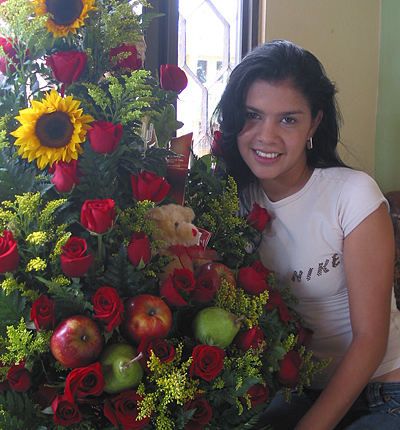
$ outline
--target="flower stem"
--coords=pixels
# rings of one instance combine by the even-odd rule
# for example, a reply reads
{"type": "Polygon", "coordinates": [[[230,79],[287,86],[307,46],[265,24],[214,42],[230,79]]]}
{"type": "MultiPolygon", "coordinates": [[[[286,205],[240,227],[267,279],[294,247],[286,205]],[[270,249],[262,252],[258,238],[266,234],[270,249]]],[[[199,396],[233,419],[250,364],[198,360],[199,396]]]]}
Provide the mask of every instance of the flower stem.
{"type": "Polygon", "coordinates": [[[98,254],[101,262],[102,260],[103,262],[102,255],[102,239],[103,235],[101,234],[100,234],[96,237],[98,237],[98,254]]]}

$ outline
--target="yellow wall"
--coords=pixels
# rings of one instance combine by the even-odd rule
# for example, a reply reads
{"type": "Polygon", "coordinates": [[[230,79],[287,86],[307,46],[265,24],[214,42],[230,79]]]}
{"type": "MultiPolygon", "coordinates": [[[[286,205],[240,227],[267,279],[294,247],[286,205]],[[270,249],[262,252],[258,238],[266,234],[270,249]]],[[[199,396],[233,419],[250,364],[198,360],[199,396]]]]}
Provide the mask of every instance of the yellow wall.
{"type": "Polygon", "coordinates": [[[341,140],[348,150],[341,148],[340,152],[344,160],[352,166],[363,170],[374,176],[374,158],[378,80],[380,19],[381,0],[266,0],[266,11],[265,40],[287,39],[311,51],[322,62],[330,79],[335,81],[339,90],[338,99],[344,121],[341,136],[341,140]]]}

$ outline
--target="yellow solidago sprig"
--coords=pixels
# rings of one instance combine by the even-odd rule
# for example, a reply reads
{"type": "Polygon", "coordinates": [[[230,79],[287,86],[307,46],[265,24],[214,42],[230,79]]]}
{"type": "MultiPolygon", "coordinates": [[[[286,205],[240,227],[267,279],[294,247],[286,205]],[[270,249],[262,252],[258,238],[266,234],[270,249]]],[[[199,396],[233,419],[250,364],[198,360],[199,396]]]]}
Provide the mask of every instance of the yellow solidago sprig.
{"type": "Polygon", "coordinates": [[[146,392],[146,388],[142,382],[137,391],[145,399],[139,404],[140,410],[138,419],[148,416],[153,410],[157,410],[157,428],[168,429],[173,429],[175,424],[171,416],[170,404],[183,406],[190,400],[194,398],[195,394],[199,391],[199,387],[200,381],[189,378],[189,371],[192,361],[192,357],[182,362],[182,352],[184,345],[180,342],[176,348],[175,358],[169,362],[163,363],[153,352],[149,358],[148,366],[151,371],[149,378],[154,387],[151,391],[146,392]]]}
{"type": "Polygon", "coordinates": [[[259,296],[246,294],[242,289],[234,286],[222,278],[222,283],[220,288],[217,293],[217,296],[215,301],[215,305],[232,313],[238,316],[246,316],[244,323],[248,328],[258,325],[258,321],[264,311],[264,307],[268,300],[269,294],[267,290],[260,294],[259,296]]]}
{"type": "Polygon", "coordinates": [[[0,335],[0,350],[2,353],[0,356],[0,362],[6,365],[0,368],[0,378],[4,379],[11,366],[10,362],[17,364],[23,361],[29,362],[27,361],[37,358],[42,354],[50,353],[50,338],[53,332],[42,330],[41,332],[34,334],[33,330],[28,330],[25,322],[22,317],[17,327],[11,326],[7,326],[6,332],[7,336],[2,338],[0,335]]]}

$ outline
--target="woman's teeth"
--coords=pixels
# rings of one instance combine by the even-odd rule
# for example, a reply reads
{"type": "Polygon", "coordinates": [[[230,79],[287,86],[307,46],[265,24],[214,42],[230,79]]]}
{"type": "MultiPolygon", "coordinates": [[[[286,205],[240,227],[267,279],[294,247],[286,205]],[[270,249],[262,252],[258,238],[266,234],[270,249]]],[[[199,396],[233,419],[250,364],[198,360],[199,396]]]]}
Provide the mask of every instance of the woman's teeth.
{"type": "Polygon", "coordinates": [[[263,158],[268,158],[270,159],[275,158],[280,154],[278,153],[265,153],[257,150],[255,151],[257,155],[263,158]]]}

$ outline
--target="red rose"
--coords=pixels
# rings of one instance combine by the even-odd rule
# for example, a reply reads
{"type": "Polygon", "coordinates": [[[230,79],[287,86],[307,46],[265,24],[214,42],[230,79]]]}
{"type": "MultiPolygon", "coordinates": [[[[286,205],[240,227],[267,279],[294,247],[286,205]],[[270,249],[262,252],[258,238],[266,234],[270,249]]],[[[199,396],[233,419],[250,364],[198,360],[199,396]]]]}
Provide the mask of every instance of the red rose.
{"type": "Polygon", "coordinates": [[[73,404],[74,399],[81,399],[91,395],[98,396],[102,394],[105,384],[104,378],[103,378],[101,365],[97,362],[86,367],[75,368],[67,376],[65,384],[65,390],[64,394],[66,399],[73,404]]]}
{"type": "Polygon", "coordinates": [[[270,270],[264,266],[261,262],[262,261],[256,261],[252,266],[255,271],[260,275],[260,277],[266,281],[270,273],[270,270]]]}
{"type": "Polygon", "coordinates": [[[72,278],[78,278],[84,275],[88,271],[92,264],[94,260],[94,254],[89,254],[85,255],[87,250],[87,244],[85,240],[81,238],[75,237],[71,237],[67,242],[61,249],[62,253],[60,256],[61,262],[61,268],[65,275],[72,278]]]}
{"type": "Polygon", "coordinates": [[[85,70],[87,63],[87,54],[80,51],[72,50],[70,51],[60,51],[47,58],[46,65],[52,69],[53,77],[59,82],[69,85],[79,80],[85,70]]]}
{"type": "Polygon", "coordinates": [[[139,70],[142,66],[142,59],[138,58],[138,54],[137,49],[135,45],[130,45],[128,46],[124,43],[118,47],[112,49],[111,47],[109,60],[114,64],[115,58],[120,54],[124,54],[120,56],[120,57],[112,67],[113,70],[129,69],[130,71],[139,70]]]}
{"type": "Polygon", "coordinates": [[[81,212],[81,222],[83,227],[94,233],[98,234],[102,234],[106,232],[111,229],[114,225],[116,215],[114,209],[115,202],[109,198],[102,200],[86,200],[82,207],[81,212]]]}
{"type": "Polygon", "coordinates": [[[145,265],[149,262],[151,255],[150,243],[150,239],[147,237],[143,231],[137,232],[131,237],[127,250],[128,257],[131,263],[135,266],[139,266],[141,263],[145,265]]]}
{"type": "Polygon", "coordinates": [[[166,64],[168,65],[161,65],[160,70],[160,85],[163,90],[170,91],[179,92],[185,89],[187,85],[188,81],[186,74],[182,69],[177,66],[166,64]]]}
{"type": "Polygon", "coordinates": [[[39,386],[39,390],[32,394],[32,399],[40,408],[42,410],[50,406],[56,397],[57,395],[57,391],[58,391],[57,387],[53,387],[49,386],[44,383],[39,386]]]}
{"type": "Polygon", "coordinates": [[[12,232],[5,230],[3,232],[3,236],[0,236],[0,273],[13,272],[18,266],[20,257],[18,252],[17,243],[13,236],[12,232]]]}
{"type": "Polygon", "coordinates": [[[45,295],[41,295],[40,297],[33,302],[30,316],[37,330],[40,331],[41,329],[48,330],[52,330],[55,326],[54,302],[45,295]]]}
{"type": "Polygon", "coordinates": [[[187,430],[201,430],[205,424],[209,422],[212,416],[212,409],[205,399],[199,395],[195,395],[194,399],[190,400],[184,408],[184,412],[185,411],[195,410],[189,421],[185,424],[184,428],[187,430]]]}
{"type": "Polygon", "coordinates": [[[191,291],[196,287],[196,283],[194,277],[193,272],[188,269],[174,269],[173,273],[169,275],[167,279],[162,283],[160,293],[161,295],[170,306],[186,306],[187,302],[182,298],[181,294],[185,292],[189,293],[191,291]]]}
{"type": "Polygon", "coordinates": [[[302,361],[298,352],[293,349],[285,354],[284,358],[278,362],[280,369],[276,374],[278,382],[282,384],[284,387],[291,388],[295,388],[299,381],[299,373],[302,361]]]}
{"type": "Polygon", "coordinates": [[[107,399],[104,406],[104,414],[118,429],[122,425],[123,430],[136,430],[141,429],[147,425],[150,420],[150,415],[141,420],[136,420],[139,413],[138,406],[138,402],[142,401],[144,397],[142,397],[132,390],[128,390],[121,393],[111,400],[107,399]]]}
{"type": "Polygon", "coordinates": [[[123,133],[123,129],[120,123],[114,125],[108,121],[99,120],[91,123],[92,128],[87,131],[87,135],[91,145],[92,149],[100,154],[110,154],[116,150],[123,133]]]}
{"type": "MultiPolygon", "coordinates": [[[[239,331],[235,337],[234,342],[238,349],[243,351],[247,351],[250,347],[256,350],[264,341],[264,337],[262,332],[257,326],[253,326],[251,329],[239,331]]],[[[267,347],[264,345],[264,349],[267,347]]]]}
{"type": "Polygon", "coordinates": [[[93,309],[95,314],[94,317],[107,324],[107,332],[110,332],[122,322],[124,311],[124,305],[117,292],[114,288],[107,286],[99,288],[92,298],[93,309]]]}
{"type": "MultiPolygon", "coordinates": [[[[2,46],[5,54],[5,56],[0,56],[0,72],[6,75],[7,71],[13,74],[16,70],[15,66],[19,67],[21,63],[20,59],[18,57],[18,52],[16,49],[17,41],[13,42],[11,38],[0,37],[0,46],[2,46]]],[[[27,50],[25,55],[29,55],[29,50],[27,50]]]]}
{"type": "Polygon", "coordinates": [[[67,193],[71,191],[73,187],[79,185],[81,182],[78,176],[79,174],[76,160],[72,160],[68,163],[64,161],[60,160],[52,165],[49,170],[49,173],[54,175],[51,181],[55,186],[56,190],[60,193],[67,193]]]}
{"type": "Polygon", "coordinates": [[[205,303],[207,303],[215,299],[216,291],[221,287],[221,279],[216,271],[209,270],[205,275],[201,275],[197,278],[196,283],[196,287],[190,294],[193,300],[199,301],[205,303]]]}
{"type": "Polygon", "coordinates": [[[289,310],[284,302],[283,298],[278,290],[273,290],[269,292],[269,297],[265,307],[266,311],[271,311],[276,308],[278,308],[280,316],[283,321],[288,326],[288,322],[292,319],[292,315],[291,315],[289,310]]]}
{"type": "Polygon", "coordinates": [[[144,370],[148,373],[150,372],[147,363],[152,352],[163,363],[171,361],[175,356],[175,348],[168,342],[162,339],[157,339],[149,342],[147,338],[142,338],[142,339],[138,348],[138,354],[142,353],[143,357],[139,360],[144,370]]]}
{"type": "MultiPolygon", "coordinates": [[[[254,407],[261,403],[265,403],[268,401],[269,397],[269,390],[267,386],[261,383],[254,384],[246,393],[249,395],[250,399],[249,398],[251,407],[254,407]]],[[[247,404],[247,399],[243,397],[241,400],[243,404],[247,404]]]]}
{"type": "Polygon", "coordinates": [[[294,349],[297,350],[302,346],[307,347],[314,333],[314,331],[308,328],[303,326],[298,322],[297,321],[297,325],[295,334],[298,338],[295,346],[294,349]]]}
{"type": "Polygon", "coordinates": [[[243,267],[239,269],[237,277],[238,284],[240,285],[247,294],[255,295],[259,295],[266,290],[269,290],[269,287],[267,283],[253,267],[243,267]]]}
{"type": "Polygon", "coordinates": [[[59,397],[58,395],[52,403],[52,408],[54,415],[54,422],[58,425],[64,427],[74,423],[78,423],[82,418],[81,413],[75,403],[68,401],[65,395],[59,397]]]}
{"type": "Polygon", "coordinates": [[[18,392],[22,392],[28,390],[31,384],[31,376],[29,371],[25,367],[25,363],[23,362],[17,365],[12,365],[7,374],[7,379],[11,388],[18,392]]]}
{"type": "Polygon", "coordinates": [[[248,213],[247,219],[248,223],[254,227],[254,228],[260,232],[262,232],[265,228],[267,223],[270,218],[270,216],[265,208],[260,207],[256,202],[253,204],[253,208],[249,214],[248,213]]]}
{"type": "Polygon", "coordinates": [[[223,360],[225,356],[225,352],[221,348],[217,346],[209,346],[201,344],[194,347],[192,355],[193,361],[190,368],[189,375],[191,377],[196,376],[208,381],[216,377],[223,367],[223,360]]]}
{"type": "Polygon", "coordinates": [[[133,196],[137,201],[141,201],[148,200],[156,203],[162,200],[167,194],[170,188],[170,186],[164,177],[160,177],[153,173],[145,171],[143,171],[137,176],[131,174],[131,180],[133,192],[133,196]]]}
{"type": "Polygon", "coordinates": [[[223,135],[220,131],[216,130],[213,135],[212,150],[212,154],[217,157],[221,157],[222,155],[222,151],[221,146],[223,142],[223,135]]]}

